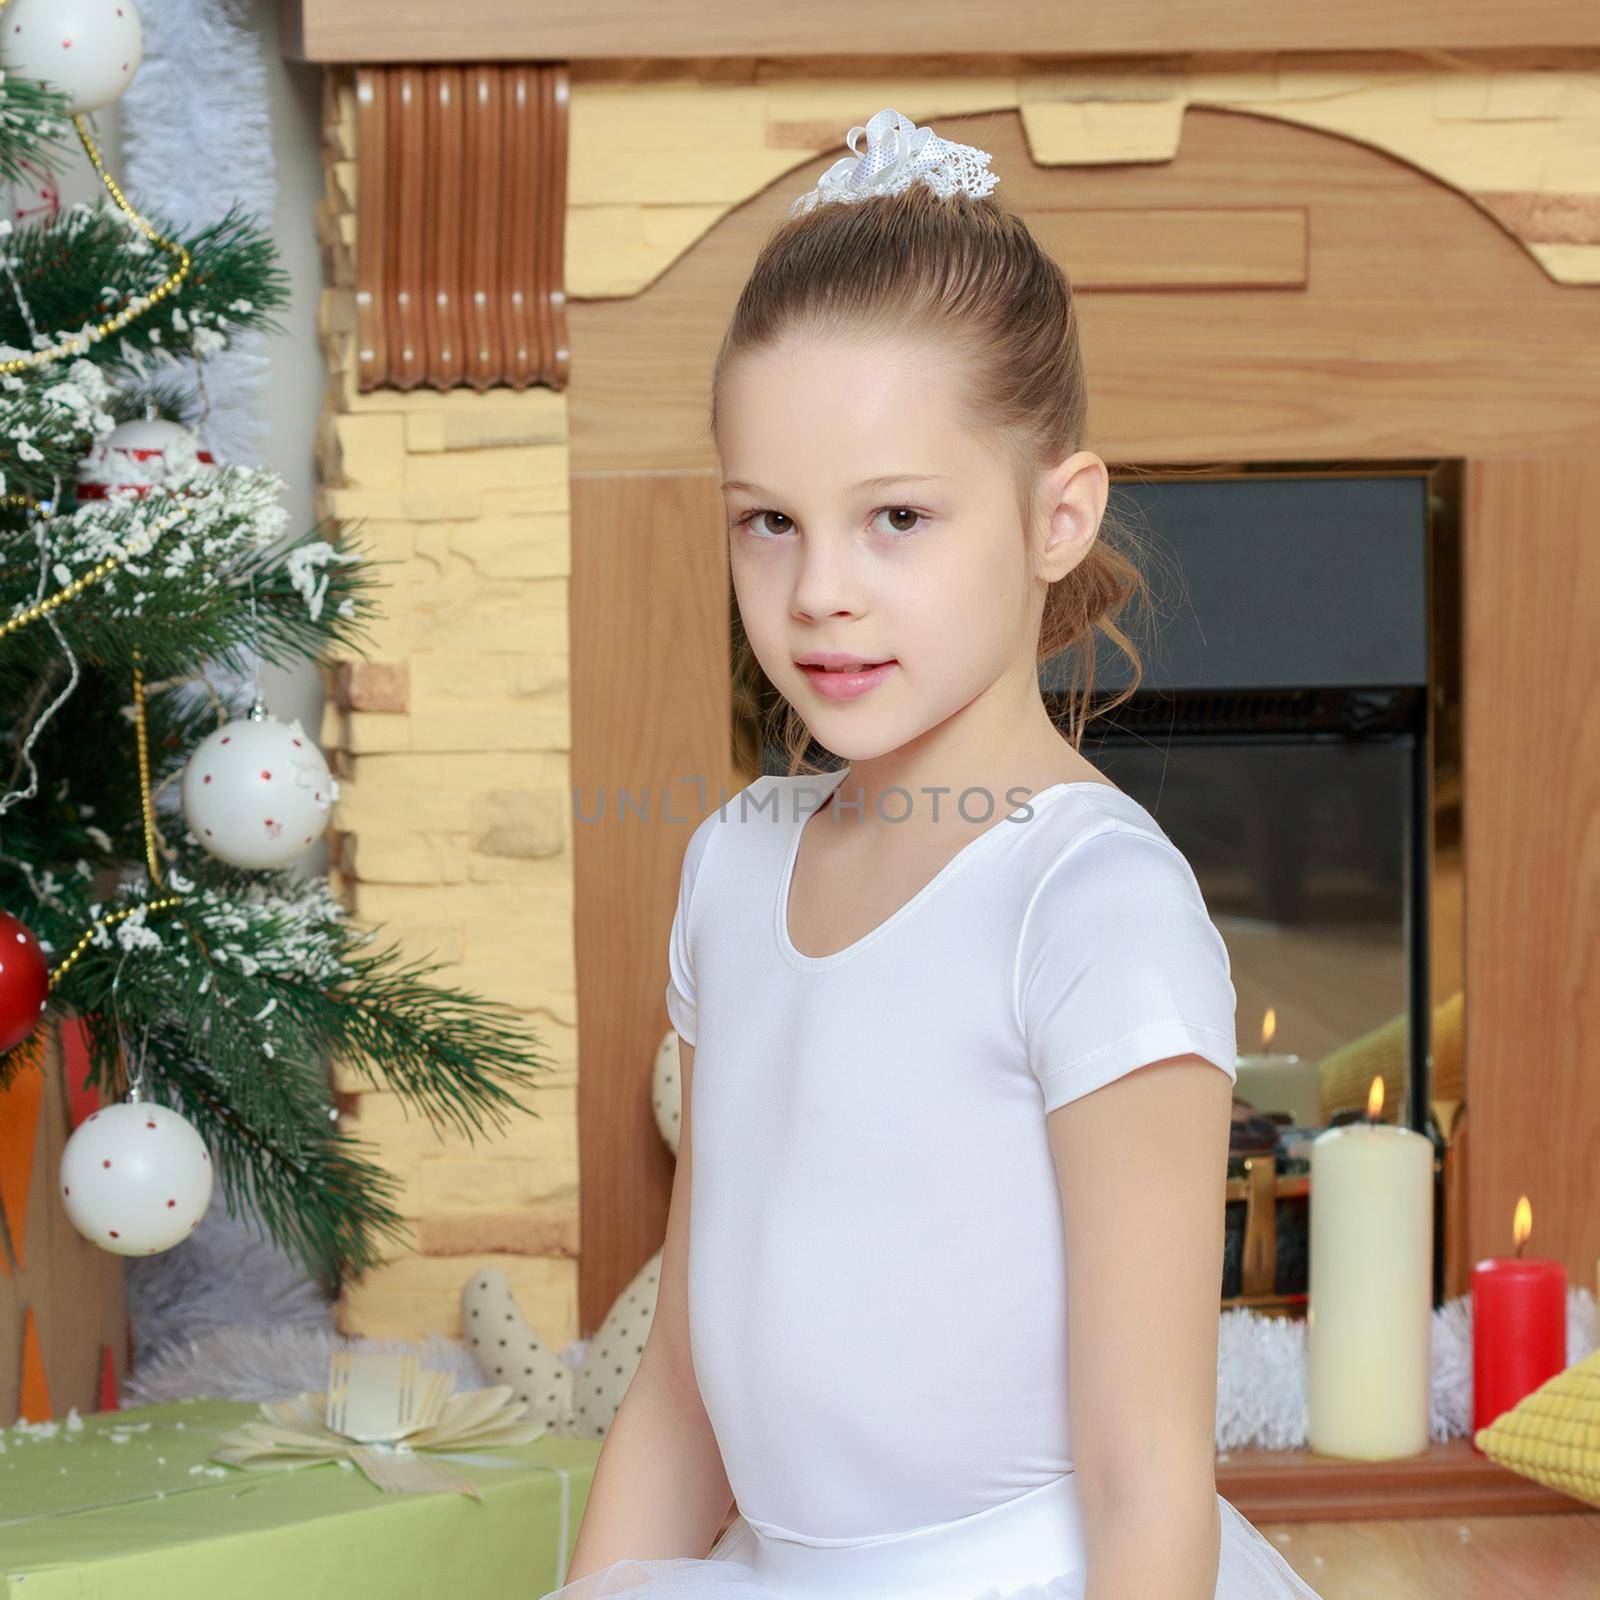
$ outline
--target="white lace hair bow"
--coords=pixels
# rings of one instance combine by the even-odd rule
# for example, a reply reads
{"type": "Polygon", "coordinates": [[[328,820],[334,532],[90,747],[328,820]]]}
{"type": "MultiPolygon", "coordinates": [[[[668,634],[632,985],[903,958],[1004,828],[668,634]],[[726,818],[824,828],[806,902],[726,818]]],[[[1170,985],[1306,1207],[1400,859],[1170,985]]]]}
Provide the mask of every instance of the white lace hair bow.
{"type": "Polygon", "coordinates": [[[807,212],[820,203],[858,201],[871,195],[896,193],[921,180],[943,198],[961,192],[977,197],[987,195],[1000,179],[987,169],[992,153],[938,137],[929,127],[919,127],[893,109],[883,109],[864,126],[851,127],[845,142],[856,155],[839,159],[821,176],[816,187],[797,197],[789,208],[790,215],[807,212]],[[858,149],[856,136],[865,135],[866,150],[858,149]]]}

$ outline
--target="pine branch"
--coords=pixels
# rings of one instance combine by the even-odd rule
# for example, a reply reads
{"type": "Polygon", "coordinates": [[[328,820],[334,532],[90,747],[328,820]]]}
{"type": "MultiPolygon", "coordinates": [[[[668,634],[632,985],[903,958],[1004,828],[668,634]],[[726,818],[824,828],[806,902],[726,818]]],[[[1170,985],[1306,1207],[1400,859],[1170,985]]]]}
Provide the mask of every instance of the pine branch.
{"type": "MultiPolygon", "coordinates": [[[[51,346],[64,335],[90,329],[132,305],[142,305],[177,266],[177,257],[155,245],[106,195],[94,205],[82,202],[66,208],[49,224],[13,230],[11,257],[16,286],[0,298],[0,343],[24,351],[51,346]],[[25,315],[16,295],[19,289],[29,311],[25,315]]],[[[289,274],[278,264],[269,231],[236,201],[223,218],[187,236],[155,212],[144,218],[156,232],[187,247],[192,265],[183,282],[154,307],[89,345],[82,355],[116,377],[139,376],[155,356],[181,360],[215,354],[242,330],[282,333],[285,329],[271,314],[289,303],[289,274]]]]}
{"type": "MultiPolygon", "coordinates": [[[[129,673],[88,666],[74,695],[58,711],[33,751],[41,776],[41,793],[32,801],[15,805],[0,818],[0,903],[22,916],[36,899],[22,866],[86,863],[83,879],[143,858],[144,846],[129,673]]],[[[163,799],[169,813],[178,805],[177,779],[195,745],[229,715],[243,715],[248,709],[236,694],[220,719],[208,694],[185,681],[153,680],[147,685],[147,718],[154,790],[158,797],[158,828],[185,830],[181,818],[160,814],[163,799]]],[[[67,680],[66,663],[58,661],[25,690],[26,699],[16,706],[14,727],[0,726],[0,776],[10,772],[5,793],[22,787],[22,741],[47,702],[67,680]]],[[[80,927],[85,922],[87,900],[74,913],[80,927]]]]}
{"type": "Polygon", "coordinates": [[[335,1012],[330,1040],[349,1068],[419,1107],[435,1124],[446,1119],[469,1138],[480,1129],[479,1114],[492,1116],[499,1127],[507,1125],[502,1111],[537,1115],[504,1087],[520,1080],[524,1063],[539,1071],[553,1069],[555,1062],[522,1042],[523,1026],[513,1010],[456,987],[424,981],[444,965],[419,958],[407,963],[397,945],[347,959],[350,981],[323,997],[335,1012]]]}
{"type": "MultiPolygon", "coordinates": [[[[250,615],[250,587],[255,586],[262,655],[278,665],[340,649],[360,653],[364,623],[377,614],[371,564],[339,536],[326,538],[321,527],[286,548],[278,544],[285,520],[282,479],[272,471],[230,465],[203,467],[187,478],[173,478],[146,495],[85,502],[69,515],[45,521],[48,596],[87,574],[108,557],[121,558],[112,570],[53,612],[74,652],[86,661],[131,671],[135,644],[151,676],[191,674],[208,661],[237,659],[254,645],[257,625],[250,615]]],[[[33,604],[40,588],[40,552],[30,540],[0,537],[0,617],[17,615],[33,604]]],[[[0,691],[60,660],[60,645],[40,620],[0,641],[0,691]]]]}
{"type": "Polygon", "coordinates": [[[0,81],[0,178],[9,183],[22,183],[38,175],[28,167],[54,170],[65,157],[70,128],[67,94],[40,81],[23,78],[8,70],[0,81]]]}
{"type": "MultiPolygon", "coordinates": [[[[0,382],[0,492],[23,495],[58,509],[61,499],[69,500],[78,467],[93,437],[109,432],[115,423],[108,407],[114,395],[101,369],[88,359],[80,359],[26,368],[0,382]]],[[[2,514],[10,521],[18,521],[21,513],[11,509],[2,514]]],[[[11,537],[0,532],[0,541],[11,537]]]]}
{"type": "Polygon", "coordinates": [[[345,1274],[359,1275],[384,1259],[377,1236],[387,1236],[403,1247],[408,1243],[404,1219],[392,1203],[399,1195],[403,1180],[361,1156],[362,1143],[341,1133],[325,1111],[285,1140],[276,1129],[253,1124],[249,1108],[228,1099],[211,1073],[188,1054],[186,1036],[168,1025],[151,1031],[151,1052],[161,1060],[161,1083],[176,1108],[191,1121],[216,1152],[217,1176],[229,1214],[237,1219],[256,1219],[285,1251],[300,1260],[330,1294],[345,1274]]]}
{"type": "MultiPolygon", "coordinates": [[[[512,1092],[554,1066],[525,1022],[509,1007],[425,980],[439,965],[404,961],[397,947],[369,949],[378,932],[349,923],[321,880],[288,873],[246,874],[200,855],[189,836],[180,848],[185,869],[167,873],[167,891],[186,895],[183,907],[149,914],[145,887],[121,885],[104,905],[90,901],[87,916],[134,904],[138,912],[97,936],[52,991],[51,1015],[76,1014],[89,1019],[90,1081],[108,1096],[123,1088],[114,1017],[136,1065],[142,1059],[148,1097],[176,1106],[224,1145],[236,1177],[255,1173],[263,1220],[280,1243],[320,1273],[336,1262],[359,1271],[381,1258],[372,1235],[397,1223],[370,1168],[354,1156],[355,1145],[330,1133],[328,1062],[336,1058],[419,1111],[436,1127],[450,1126],[471,1140],[491,1123],[503,1129],[511,1112],[538,1114],[512,1092]]],[[[72,880],[60,904],[37,904],[25,918],[51,950],[53,966],[78,935],[72,908],[83,905],[89,887],[72,880]]],[[[0,1056],[0,1085],[10,1078],[24,1052],[0,1056]]]]}

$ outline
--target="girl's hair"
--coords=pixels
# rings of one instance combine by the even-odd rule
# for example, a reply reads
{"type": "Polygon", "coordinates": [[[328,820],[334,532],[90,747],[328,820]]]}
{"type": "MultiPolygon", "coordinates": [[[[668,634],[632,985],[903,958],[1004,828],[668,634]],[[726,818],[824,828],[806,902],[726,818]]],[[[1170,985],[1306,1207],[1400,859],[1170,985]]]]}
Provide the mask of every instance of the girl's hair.
{"type": "MultiPolygon", "coordinates": [[[[949,356],[962,376],[961,401],[968,424],[987,438],[1009,465],[1023,529],[1030,532],[1040,511],[1037,475],[1084,446],[1087,400],[1075,306],[1068,278],[1018,216],[991,196],[939,196],[920,181],[897,193],[825,203],[782,221],[764,243],[734,311],[712,370],[710,432],[717,440],[717,395],[728,363],[743,352],[772,348],[787,338],[840,335],[921,339],[949,356]]],[[[1125,654],[1131,670],[1131,684],[1091,714],[1102,715],[1134,694],[1143,673],[1140,653],[1117,620],[1135,594],[1148,598],[1148,583],[1132,556],[1138,539],[1108,505],[1098,536],[1083,561],[1049,588],[1042,616],[1036,661],[1071,650],[1066,738],[1078,750],[1091,712],[1097,631],[1125,654]]],[[[781,727],[759,732],[785,752],[791,775],[803,769],[811,736],[796,708],[782,700],[781,727]]],[[[762,679],[735,609],[734,694],[749,706],[762,679]]]]}

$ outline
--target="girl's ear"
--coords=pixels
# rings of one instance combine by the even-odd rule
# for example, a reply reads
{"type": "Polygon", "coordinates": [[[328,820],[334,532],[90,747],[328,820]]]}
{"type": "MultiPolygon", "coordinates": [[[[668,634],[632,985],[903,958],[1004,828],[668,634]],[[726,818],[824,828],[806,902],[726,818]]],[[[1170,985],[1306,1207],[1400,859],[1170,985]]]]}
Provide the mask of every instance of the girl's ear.
{"type": "Polygon", "coordinates": [[[1078,451],[1047,473],[1043,487],[1047,517],[1040,556],[1040,575],[1052,584],[1067,574],[1085,558],[1094,543],[1109,495],[1109,473],[1103,460],[1091,451],[1078,451]]]}

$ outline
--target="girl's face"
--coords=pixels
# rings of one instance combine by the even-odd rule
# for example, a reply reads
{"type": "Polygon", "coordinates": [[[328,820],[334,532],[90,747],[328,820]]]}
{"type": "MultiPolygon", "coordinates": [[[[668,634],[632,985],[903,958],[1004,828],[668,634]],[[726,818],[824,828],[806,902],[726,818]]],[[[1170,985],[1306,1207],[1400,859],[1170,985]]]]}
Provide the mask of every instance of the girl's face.
{"type": "MultiPolygon", "coordinates": [[[[866,760],[906,744],[987,695],[1014,717],[1012,690],[1038,700],[1036,650],[1045,584],[1076,565],[1091,544],[1100,517],[1080,480],[1082,515],[1055,513],[1048,547],[1033,552],[1024,538],[1008,465],[959,418],[956,373],[940,354],[922,344],[841,338],[797,340],[736,358],[725,369],[717,407],[732,578],[743,624],[762,670],[826,748],[847,760],[866,760]],[[862,671],[824,672],[813,656],[855,664],[885,663],[862,671]]],[[[1082,452],[1062,467],[1082,467],[1082,452]]]]}

